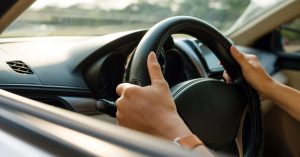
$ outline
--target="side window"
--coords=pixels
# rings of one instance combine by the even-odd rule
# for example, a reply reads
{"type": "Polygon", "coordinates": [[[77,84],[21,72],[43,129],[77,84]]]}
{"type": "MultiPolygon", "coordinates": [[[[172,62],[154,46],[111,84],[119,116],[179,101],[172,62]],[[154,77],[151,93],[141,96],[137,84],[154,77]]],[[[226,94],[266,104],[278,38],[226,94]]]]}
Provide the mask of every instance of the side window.
{"type": "Polygon", "coordinates": [[[297,19],[291,22],[284,25],[282,25],[281,29],[282,39],[284,51],[289,53],[294,52],[300,52],[300,18],[297,19]]]}

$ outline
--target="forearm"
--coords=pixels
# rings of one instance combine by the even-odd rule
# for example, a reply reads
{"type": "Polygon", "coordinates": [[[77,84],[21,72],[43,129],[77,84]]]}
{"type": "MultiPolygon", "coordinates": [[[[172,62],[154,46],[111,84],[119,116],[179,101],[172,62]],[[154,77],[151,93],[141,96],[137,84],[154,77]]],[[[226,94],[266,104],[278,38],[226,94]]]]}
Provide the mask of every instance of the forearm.
{"type": "Polygon", "coordinates": [[[297,90],[282,84],[277,82],[273,82],[269,89],[270,93],[269,91],[268,97],[280,107],[297,120],[300,121],[300,92],[297,90]]]}

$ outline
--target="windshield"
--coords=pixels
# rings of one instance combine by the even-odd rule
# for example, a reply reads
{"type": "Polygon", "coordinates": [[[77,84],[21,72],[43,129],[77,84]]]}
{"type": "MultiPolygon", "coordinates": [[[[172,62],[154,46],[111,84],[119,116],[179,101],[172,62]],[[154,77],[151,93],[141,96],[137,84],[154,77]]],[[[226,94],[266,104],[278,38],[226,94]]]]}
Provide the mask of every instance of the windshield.
{"type": "MultiPolygon", "coordinates": [[[[140,29],[145,29],[149,28],[156,23],[168,17],[179,15],[186,15],[200,18],[215,26],[222,31],[228,30],[237,20],[248,6],[251,4],[249,0],[38,0],[13,23],[6,30],[0,37],[16,37],[39,36],[81,36],[100,35],[129,30],[140,29]]],[[[276,2],[281,0],[271,0],[276,2]]]]}

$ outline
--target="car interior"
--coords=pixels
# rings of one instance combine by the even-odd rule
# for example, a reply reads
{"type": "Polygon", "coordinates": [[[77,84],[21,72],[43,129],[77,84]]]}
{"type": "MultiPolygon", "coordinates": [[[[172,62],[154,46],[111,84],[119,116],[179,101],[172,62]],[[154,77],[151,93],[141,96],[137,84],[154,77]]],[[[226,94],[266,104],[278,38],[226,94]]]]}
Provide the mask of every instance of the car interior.
{"type": "MultiPolygon", "coordinates": [[[[116,108],[114,104],[118,97],[115,91],[117,85],[123,82],[128,82],[132,76],[133,69],[129,67],[135,64],[132,57],[139,48],[141,41],[148,30],[141,29],[96,36],[14,37],[6,38],[0,38],[0,89],[52,106],[84,115],[97,121],[101,121],[101,125],[111,128],[105,122],[116,125],[116,120],[115,116],[116,108]]],[[[263,66],[273,79],[294,88],[300,90],[300,0],[292,0],[284,2],[266,13],[250,21],[244,26],[235,31],[226,32],[227,38],[236,45],[239,50],[245,53],[256,55],[263,66]],[[288,41],[291,33],[297,42],[288,41]]],[[[210,78],[215,80],[224,81],[222,76],[224,69],[217,54],[214,54],[213,50],[207,43],[183,31],[169,36],[159,48],[158,59],[162,66],[164,76],[171,88],[182,82],[199,78],[210,78]]],[[[261,156],[281,156],[300,157],[300,123],[286,113],[270,100],[260,97],[263,138],[260,152],[261,156]]],[[[34,1],[13,0],[15,1],[0,1],[0,32],[4,31],[19,15],[31,5],[34,1]]],[[[223,150],[236,152],[238,148],[230,147],[223,150]]]]}

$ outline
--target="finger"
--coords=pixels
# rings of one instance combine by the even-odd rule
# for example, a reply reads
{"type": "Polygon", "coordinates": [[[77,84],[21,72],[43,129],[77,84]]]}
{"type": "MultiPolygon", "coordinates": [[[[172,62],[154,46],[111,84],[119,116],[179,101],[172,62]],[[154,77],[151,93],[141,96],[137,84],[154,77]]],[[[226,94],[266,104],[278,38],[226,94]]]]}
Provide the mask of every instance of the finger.
{"type": "Polygon", "coordinates": [[[118,110],[116,113],[117,125],[122,125],[121,120],[122,117],[120,112],[118,110]]]}
{"type": "Polygon", "coordinates": [[[226,71],[223,72],[223,77],[226,82],[227,83],[231,83],[232,82],[230,77],[226,71]]]}
{"type": "Polygon", "coordinates": [[[157,80],[164,80],[164,78],[159,64],[157,60],[156,56],[154,52],[151,52],[148,56],[147,65],[151,81],[151,83],[155,82],[157,80]]]}
{"type": "Polygon", "coordinates": [[[117,99],[115,103],[116,105],[117,111],[118,111],[123,107],[121,107],[123,103],[124,105],[124,99],[121,95],[121,97],[117,99]]]}
{"type": "Polygon", "coordinates": [[[237,50],[235,46],[231,46],[230,50],[231,54],[236,61],[237,61],[240,66],[244,66],[248,64],[246,63],[248,63],[246,58],[244,54],[238,50],[237,50]]]}
{"type": "Polygon", "coordinates": [[[120,96],[122,95],[124,90],[129,87],[131,86],[135,86],[132,84],[126,83],[122,83],[118,85],[116,89],[116,93],[120,96]]]}
{"type": "Polygon", "coordinates": [[[257,60],[257,56],[255,55],[246,55],[246,58],[248,62],[251,61],[256,61],[257,60]]]}

